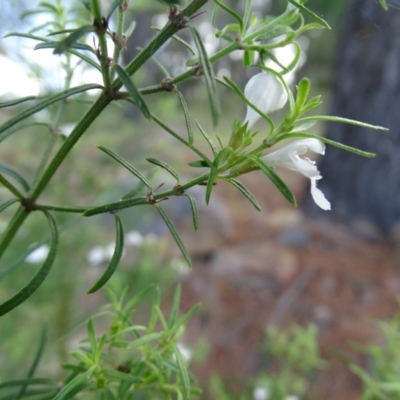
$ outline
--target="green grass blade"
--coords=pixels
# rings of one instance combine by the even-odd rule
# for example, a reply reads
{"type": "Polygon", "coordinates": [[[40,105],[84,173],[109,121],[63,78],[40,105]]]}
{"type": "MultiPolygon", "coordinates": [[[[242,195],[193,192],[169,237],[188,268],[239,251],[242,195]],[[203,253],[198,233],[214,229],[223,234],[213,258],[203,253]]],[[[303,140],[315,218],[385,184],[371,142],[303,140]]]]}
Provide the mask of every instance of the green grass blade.
{"type": "Polygon", "coordinates": [[[111,277],[114,273],[122,257],[124,246],[124,237],[123,226],[121,218],[117,215],[115,215],[116,231],[116,244],[114,252],[111,260],[108,267],[104,273],[100,278],[87,293],[88,294],[94,293],[107,283],[107,282],[111,277]]]}
{"type": "Polygon", "coordinates": [[[58,248],[58,244],[59,236],[58,231],[55,220],[51,214],[47,212],[44,212],[48,220],[51,234],[51,238],[50,249],[47,257],[43,265],[37,273],[29,283],[15,295],[11,298],[0,305],[0,316],[4,315],[22,303],[30,297],[38,288],[43,282],[47,276],[50,271],[55,259],[58,248]]]}
{"type": "Polygon", "coordinates": [[[68,36],[57,44],[54,49],[53,54],[61,54],[73,47],[76,43],[80,39],[87,34],[94,31],[94,26],[92,25],[85,25],[75,30],[68,36]]]}
{"type": "Polygon", "coordinates": [[[160,214],[166,225],[173,237],[177,245],[181,252],[189,267],[192,268],[192,262],[189,254],[183,243],[183,242],[180,236],[163,208],[157,204],[154,204],[154,205],[160,214]]]}
{"type": "Polygon", "coordinates": [[[237,188],[252,204],[257,210],[261,212],[262,211],[261,207],[256,199],[252,193],[239,181],[235,179],[231,178],[227,179],[227,181],[237,188]]]}
{"type": "Polygon", "coordinates": [[[144,116],[148,119],[150,119],[151,115],[149,110],[142,95],[138,89],[137,89],[128,73],[121,67],[119,65],[115,65],[115,70],[117,73],[123,84],[127,90],[137,106],[142,112],[144,116]]]}
{"type": "Polygon", "coordinates": [[[190,27],[191,32],[193,36],[194,41],[198,51],[199,57],[199,62],[203,73],[205,78],[206,85],[208,96],[209,103],[210,103],[212,119],[215,127],[218,124],[220,109],[216,87],[215,77],[213,71],[211,63],[209,59],[203,43],[200,36],[198,32],[194,27],[190,27]]]}
{"type": "Polygon", "coordinates": [[[8,129],[32,115],[46,108],[52,104],[65,99],[69,97],[89,90],[98,89],[102,89],[103,87],[99,85],[95,84],[86,84],[79,86],[75,87],[54,95],[47,97],[34,106],[31,107],[18,114],[0,126],[0,141],[2,138],[2,134],[8,129]]]}
{"type": "Polygon", "coordinates": [[[112,158],[123,166],[132,173],[150,189],[151,187],[150,183],[146,177],[130,164],[123,158],[111,150],[106,148],[102,146],[98,146],[98,148],[104,152],[112,158]]]}

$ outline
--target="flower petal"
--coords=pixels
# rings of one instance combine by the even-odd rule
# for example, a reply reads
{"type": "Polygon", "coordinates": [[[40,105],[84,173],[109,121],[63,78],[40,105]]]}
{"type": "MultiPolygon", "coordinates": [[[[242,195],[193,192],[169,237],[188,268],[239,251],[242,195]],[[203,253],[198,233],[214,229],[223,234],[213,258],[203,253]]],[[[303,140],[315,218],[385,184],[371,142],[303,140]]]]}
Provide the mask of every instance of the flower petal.
{"type": "MultiPolygon", "coordinates": [[[[247,99],[265,114],[268,114],[283,107],[286,103],[288,98],[286,91],[283,85],[273,73],[261,72],[250,79],[246,85],[244,92],[247,99]]],[[[254,125],[261,116],[249,106],[247,108],[247,113],[244,122],[248,122],[248,126],[250,127],[254,125]]]]}
{"type": "Polygon", "coordinates": [[[329,201],[326,198],[321,190],[317,188],[316,184],[318,180],[322,178],[322,176],[317,177],[319,178],[310,178],[311,182],[311,194],[315,203],[322,209],[325,210],[329,210],[331,209],[331,205],[329,201]]]}

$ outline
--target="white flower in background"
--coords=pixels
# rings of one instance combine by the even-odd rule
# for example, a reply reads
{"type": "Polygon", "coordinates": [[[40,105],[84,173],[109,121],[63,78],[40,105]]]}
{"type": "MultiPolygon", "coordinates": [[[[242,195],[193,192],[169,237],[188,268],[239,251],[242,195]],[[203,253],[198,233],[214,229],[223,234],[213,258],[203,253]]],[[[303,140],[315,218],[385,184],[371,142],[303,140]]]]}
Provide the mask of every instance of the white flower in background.
{"type": "Polygon", "coordinates": [[[144,240],[143,236],[139,231],[133,230],[126,234],[124,239],[126,244],[132,246],[140,246],[142,245],[144,240]]]}
{"type": "Polygon", "coordinates": [[[58,132],[60,134],[66,137],[68,137],[71,133],[75,127],[77,125],[72,123],[71,123],[69,124],[65,124],[59,127],[58,132]]]}
{"type": "Polygon", "coordinates": [[[325,150],[325,146],[323,142],[314,138],[309,138],[293,142],[261,158],[268,164],[273,167],[282,167],[300,172],[303,175],[311,180],[311,194],[316,204],[323,210],[330,210],[331,206],[329,201],[325,197],[321,190],[318,189],[316,185],[318,180],[322,178],[315,162],[306,157],[300,157],[303,155],[309,150],[319,154],[324,154],[325,150]]]}
{"type": "Polygon", "coordinates": [[[286,400],[300,400],[298,396],[294,395],[288,395],[290,396],[286,396],[285,399],[286,400]]]}
{"type": "Polygon", "coordinates": [[[48,254],[50,249],[48,245],[42,245],[33,251],[25,258],[25,262],[32,264],[40,263],[44,262],[47,257],[48,254]]]}
{"type": "MultiPolygon", "coordinates": [[[[287,93],[282,83],[274,74],[266,72],[261,72],[250,79],[245,87],[244,93],[247,99],[265,114],[268,114],[278,109],[280,109],[286,104],[288,97],[287,93]]],[[[252,127],[259,118],[260,120],[260,115],[248,105],[247,107],[247,113],[244,122],[248,122],[248,128],[252,127]]]]}
{"type": "Polygon", "coordinates": [[[96,246],[89,250],[89,251],[86,256],[86,258],[90,265],[98,265],[102,263],[107,260],[107,255],[106,251],[103,247],[99,246],[96,246]]]}
{"type": "Polygon", "coordinates": [[[268,400],[270,397],[270,393],[268,389],[266,387],[262,386],[258,386],[254,389],[253,396],[254,400],[268,400]]]}
{"type": "Polygon", "coordinates": [[[179,350],[183,356],[185,358],[187,362],[190,362],[192,358],[192,351],[187,347],[181,343],[177,343],[177,346],[179,350]]]}

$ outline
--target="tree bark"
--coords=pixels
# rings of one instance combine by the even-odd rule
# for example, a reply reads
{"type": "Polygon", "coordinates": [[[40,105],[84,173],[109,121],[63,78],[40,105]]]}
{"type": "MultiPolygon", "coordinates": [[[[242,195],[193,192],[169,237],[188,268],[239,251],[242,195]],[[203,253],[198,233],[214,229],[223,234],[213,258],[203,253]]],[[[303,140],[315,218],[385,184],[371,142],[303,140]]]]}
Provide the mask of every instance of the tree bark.
{"type": "MultiPolygon", "coordinates": [[[[339,45],[333,92],[331,114],[384,126],[390,129],[389,133],[365,129],[351,125],[332,123],[327,126],[327,137],[350,146],[376,153],[375,159],[366,159],[333,147],[329,145],[319,167],[323,178],[318,185],[332,204],[331,216],[339,216],[350,220],[362,218],[370,221],[387,231],[400,219],[400,49],[400,10],[392,8],[387,13],[380,7],[377,1],[367,0],[351,0],[339,45]]],[[[319,211],[311,199],[307,198],[305,202],[306,211],[310,214],[320,216],[327,212],[319,211]]]]}

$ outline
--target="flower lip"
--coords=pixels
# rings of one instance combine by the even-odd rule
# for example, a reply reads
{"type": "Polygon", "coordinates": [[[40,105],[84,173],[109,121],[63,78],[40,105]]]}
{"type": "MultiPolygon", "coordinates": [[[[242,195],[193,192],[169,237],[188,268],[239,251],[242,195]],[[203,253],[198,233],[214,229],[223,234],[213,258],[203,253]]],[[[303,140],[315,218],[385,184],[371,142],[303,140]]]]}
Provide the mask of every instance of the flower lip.
{"type": "MultiPolygon", "coordinates": [[[[247,99],[261,111],[265,114],[268,114],[276,110],[280,109],[286,104],[288,97],[287,93],[282,83],[273,73],[263,71],[260,73],[253,76],[246,85],[244,92],[247,99]]],[[[260,115],[251,107],[247,105],[247,113],[244,122],[248,122],[248,128],[252,127],[260,118],[260,115]]]]}
{"type": "Polygon", "coordinates": [[[306,157],[299,157],[302,155],[306,154],[308,150],[324,155],[325,149],[325,145],[321,140],[313,138],[308,138],[293,142],[261,158],[269,165],[273,167],[282,167],[299,172],[304,176],[310,179],[311,183],[311,194],[316,204],[324,210],[330,210],[331,206],[329,201],[325,197],[321,190],[317,188],[317,181],[322,178],[315,162],[306,157]]]}

